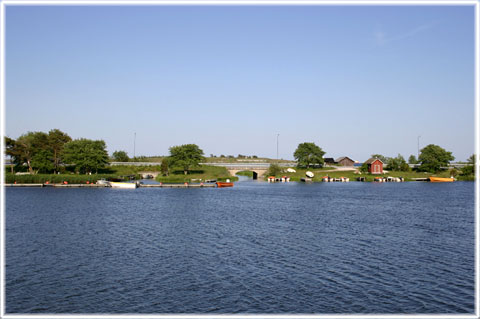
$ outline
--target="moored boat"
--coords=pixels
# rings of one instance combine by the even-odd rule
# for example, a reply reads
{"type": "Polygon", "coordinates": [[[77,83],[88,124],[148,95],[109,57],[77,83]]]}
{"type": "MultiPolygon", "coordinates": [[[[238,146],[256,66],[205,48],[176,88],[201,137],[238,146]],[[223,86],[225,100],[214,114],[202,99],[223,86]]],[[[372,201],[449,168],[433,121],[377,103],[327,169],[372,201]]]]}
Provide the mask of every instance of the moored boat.
{"type": "Polygon", "coordinates": [[[234,183],[232,182],[216,182],[217,187],[233,187],[234,185],[234,183]]]}
{"type": "Polygon", "coordinates": [[[456,179],[452,177],[450,178],[446,178],[436,177],[430,176],[432,177],[429,177],[430,182],[454,182],[455,180],[456,179]]]}
{"type": "Polygon", "coordinates": [[[101,185],[110,186],[110,182],[104,179],[99,179],[101,180],[97,180],[96,183],[97,185],[101,185]]]}
{"type": "Polygon", "coordinates": [[[119,182],[110,182],[111,187],[114,188],[121,188],[134,189],[138,187],[137,183],[119,182]]]}

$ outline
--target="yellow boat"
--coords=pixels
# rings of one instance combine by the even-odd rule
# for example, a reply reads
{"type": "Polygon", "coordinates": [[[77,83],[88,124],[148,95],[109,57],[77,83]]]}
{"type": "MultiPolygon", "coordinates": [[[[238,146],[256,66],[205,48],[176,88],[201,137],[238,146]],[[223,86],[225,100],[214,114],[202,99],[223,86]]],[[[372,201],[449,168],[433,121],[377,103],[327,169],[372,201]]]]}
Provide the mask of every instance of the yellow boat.
{"type": "Polygon", "coordinates": [[[453,178],[449,178],[433,177],[429,177],[430,182],[453,182],[456,180],[453,178]]]}

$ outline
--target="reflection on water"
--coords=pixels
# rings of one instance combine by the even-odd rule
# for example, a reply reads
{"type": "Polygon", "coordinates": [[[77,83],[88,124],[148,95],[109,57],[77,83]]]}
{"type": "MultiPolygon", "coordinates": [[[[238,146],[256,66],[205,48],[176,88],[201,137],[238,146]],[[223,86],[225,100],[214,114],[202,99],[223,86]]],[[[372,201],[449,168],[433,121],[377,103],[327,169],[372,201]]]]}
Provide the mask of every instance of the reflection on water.
{"type": "Polygon", "coordinates": [[[251,182],[243,178],[232,188],[204,188],[200,189],[142,188],[133,190],[24,188],[6,189],[6,313],[315,313],[472,313],[474,309],[474,183],[462,182],[441,184],[427,183],[279,183],[251,182]]]}

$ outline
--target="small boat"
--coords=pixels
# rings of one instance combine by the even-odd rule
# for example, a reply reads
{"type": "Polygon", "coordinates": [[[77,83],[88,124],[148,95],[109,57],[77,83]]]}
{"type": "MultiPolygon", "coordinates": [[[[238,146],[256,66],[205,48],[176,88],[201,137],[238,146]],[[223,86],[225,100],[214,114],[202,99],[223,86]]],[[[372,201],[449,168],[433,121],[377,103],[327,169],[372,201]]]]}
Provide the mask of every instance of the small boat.
{"type": "Polygon", "coordinates": [[[308,178],[313,178],[314,177],[314,173],[310,171],[308,171],[305,173],[308,178]]]}
{"type": "Polygon", "coordinates": [[[110,182],[111,187],[114,188],[123,188],[134,189],[138,187],[138,185],[137,183],[119,182],[110,182]]]}
{"type": "Polygon", "coordinates": [[[234,183],[232,182],[216,182],[217,187],[233,187],[234,185],[234,183]]]}
{"type": "Polygon", "coordinates": [[[454,182],[455,180],[456,179],[452,177],[450,178],[433,177],[431,177],[433,176],[429,177],[430,182],[454,182]]]}
{"type": "Polygon", "coordinates": [[[99,179],[101,180],[97,180],[96,183],[97,185],[101,185],[110,186],[110,182],[104,179],[99,179]]]}

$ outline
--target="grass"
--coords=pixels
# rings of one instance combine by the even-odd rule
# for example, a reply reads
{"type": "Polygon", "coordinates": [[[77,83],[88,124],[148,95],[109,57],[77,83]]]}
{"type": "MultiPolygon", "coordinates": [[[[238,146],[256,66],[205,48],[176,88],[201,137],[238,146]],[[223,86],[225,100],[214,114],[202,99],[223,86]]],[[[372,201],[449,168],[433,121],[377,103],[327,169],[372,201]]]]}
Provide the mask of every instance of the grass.
{"type": "MultiPolygon", "coordinates": [[[[308,170],[314,173],[313,181],[322,181],[322,177],[327,175],[331,177],[337,178],[342,177],[348,177],[352,181],[356,181],[358,177],[366,177],[366,182],[372,182],[375,177],[403,177],[407,181],[413,181],[414,178],[426,178],[430,176],[445,177],[450,177],[449,171],[444,171],[433,174],[431,173],[411,171],[406,172],[396,171],[391,171],[387,173],[383,174],[374,174],[376,175],[361,173],[363,174],[355,174],[354,171],[326,171],[334,168],[310,169],[303,169],[295,168],[296,173],[291,173],[285,172],[277,175],[276,177],[286,176],[290,177],[290,181],[300,181],[300,179],[306,177],[305,172],[308,170]]],[[[459,180],[474,180],[474,176],[457,176],[456,178],[459,180]]]]}
{"type": "Polygon", "coordinates": [[[226,168],[222,167],[214,166],[209,166],[203,165],[190,170],[189,174],[185,175],[182,169],[178,168],[176,169],[172,169],[169,176],[164,176],[158,175],[156,180],[160,182],[167,183],[202,182],[206,180],[210,180],[215,179],[219,181],[224,181],[227,179],[234,181],[238,180],[239,177],[231,176],[226,168]]]}

